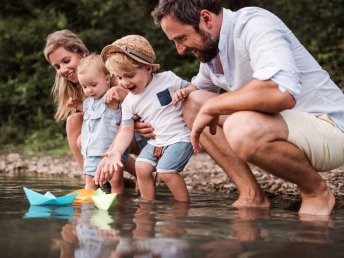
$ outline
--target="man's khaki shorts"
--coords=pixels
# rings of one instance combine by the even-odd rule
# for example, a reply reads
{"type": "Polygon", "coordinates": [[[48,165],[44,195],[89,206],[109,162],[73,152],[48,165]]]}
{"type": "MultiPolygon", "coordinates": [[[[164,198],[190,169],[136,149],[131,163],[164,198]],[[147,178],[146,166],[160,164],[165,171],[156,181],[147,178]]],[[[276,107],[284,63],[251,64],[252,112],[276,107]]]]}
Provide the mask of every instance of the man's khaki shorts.
{"type": "Polygon", "coordinates": [[[326,115],[316,117],[307,113],[294,110],[287,110],[280,113],[287,124],[289,132],[287,141],[294,144],[302,150],[308,158],[313,167],[318,171],[327,171],[340,167],[344,162],[344,134],[341,130],[337,128],[335,123],[326,115]]]}

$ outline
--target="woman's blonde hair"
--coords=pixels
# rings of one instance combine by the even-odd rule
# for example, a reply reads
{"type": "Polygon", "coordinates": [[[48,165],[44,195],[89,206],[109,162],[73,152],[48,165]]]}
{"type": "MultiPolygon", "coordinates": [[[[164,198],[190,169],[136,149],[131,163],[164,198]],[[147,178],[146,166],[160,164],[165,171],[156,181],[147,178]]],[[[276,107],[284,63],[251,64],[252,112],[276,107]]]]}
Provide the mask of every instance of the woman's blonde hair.
{"type": "MultiPolygon", "coordinates": [[[[70,97],[78,101],[82,101],[84,97],[82,89],[79,85],[67,80],[61,76],[56,73],[55,77],[55,81],[52,90],[52,94],[54,101],[57,106],[55,117],[56,121],[66,120],[67,117],[72,113],[76,112],[76,108],[70,108],[67,104],[70,97]]],[[[80,38],[70,30],[64,29],[65,30],[60,30],[53,33],[49,34],[46,40],[46,44],[43,51],[46,59],[50,64],[49,56],[53,51],[62,46],[67,50],[75,53],[79,54],[81,58],[86,56],[90,53],[80,38]]]]}

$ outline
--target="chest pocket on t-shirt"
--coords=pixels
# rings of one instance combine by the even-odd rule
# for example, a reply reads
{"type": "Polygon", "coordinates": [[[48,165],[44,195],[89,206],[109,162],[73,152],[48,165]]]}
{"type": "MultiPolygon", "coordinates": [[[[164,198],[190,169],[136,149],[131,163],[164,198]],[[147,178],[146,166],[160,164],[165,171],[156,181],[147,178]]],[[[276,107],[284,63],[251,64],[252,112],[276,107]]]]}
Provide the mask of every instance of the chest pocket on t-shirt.
{"type": "Polygon", "coordinates": [[[172,98],[170,93],[168,89],[165,90],[158,93],[157,92],[157,96],[161,105],[161,106],[165,106],[172,102],[172,98]]]}

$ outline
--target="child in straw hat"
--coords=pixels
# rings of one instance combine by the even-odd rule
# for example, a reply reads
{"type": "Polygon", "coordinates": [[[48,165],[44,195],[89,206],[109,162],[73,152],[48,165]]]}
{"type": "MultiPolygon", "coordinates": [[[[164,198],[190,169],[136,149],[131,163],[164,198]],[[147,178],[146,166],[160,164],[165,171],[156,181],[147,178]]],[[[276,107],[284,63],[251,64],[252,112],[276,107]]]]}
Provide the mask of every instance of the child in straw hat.
{"type": "Polygon", "coordinates": [[[193,149],[190,140],[190,131],[184,122],[180,100],[184,99],[197,87],[188,83],[170,71],[166,72],[156,73],[160,68],[160,64],[154,64],[156,57],[154,51],[149,43],[144,37],[137,35],[128,35],[105,47],[101,52],[101,56],[108,70],[116,75],[119,85],[127,89],[129,93],[122,104],[122,123],[113,145],[108,154],[108,164],[102,169],[102,174],[106,174],[105,178],[110,178],[120,170],[122,166],[121,157],[129,145],[134,133],[133,115],[137,114],[142,120],[150,122],[154,130],[155,138],[149,141],[136,160],[136,171],[141,198],[145,200],[155,200],[155,183],[152,172],[156,171],[159,177],[167,186],[176,200],[185,202],[189,201],[189,197],[185,182],[179,174],[184,168],[193,153],[193,149]]]}
{"type": "MultiPolygon", "coordinates": [[[[99,55],[92,54],[81,59],[77,69],[77,76],[86,98],[83,102],[83,123],[81,133],[81,152],[84,158],[84,164],[83,169],[85,176],[85,189],[98,189],[93,179],[98,165],[102,158],[101,154],[108,150],[114,139],[121,121],[120,101],[112,101],[107,104],[105,102],[106,94],[110,88],[110,75],[99,55]]],[[[120,193],[124,193],[123,168],[121,167],[110,181],[111,188],[111,192],[120,193]]],[[[125,149],[119,159],[126,163],[128,157],[128,153],[125,149]]]]}

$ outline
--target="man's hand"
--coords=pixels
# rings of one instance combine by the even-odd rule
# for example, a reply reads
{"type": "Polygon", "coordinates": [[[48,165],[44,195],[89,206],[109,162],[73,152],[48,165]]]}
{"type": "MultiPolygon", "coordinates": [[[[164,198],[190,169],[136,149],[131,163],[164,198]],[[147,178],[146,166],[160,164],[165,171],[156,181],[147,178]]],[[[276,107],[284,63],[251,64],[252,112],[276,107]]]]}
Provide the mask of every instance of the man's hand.
{"type": "Polygon", "coordinates": [[[139,134],[148,139],[154,138],[155,137],[154,130],[150,123],[142,121],[140,121],[140,117],[136,115],[133,116],[134,122],[135,131],[139,134]]]}
{"type": "Polygon", "coordinates": [[[209,126],[209,130],[212,135],[216,134],[217,127],[219,120],[219,115],[213,115],[206,112],[205,109],[201,108],[194,121],[191,132],[191,137],[190,135],[192,145],[195,152],[198,153],[200,152],[201,148],[199,141],[200,136],[206,126],[209,126]]]}

